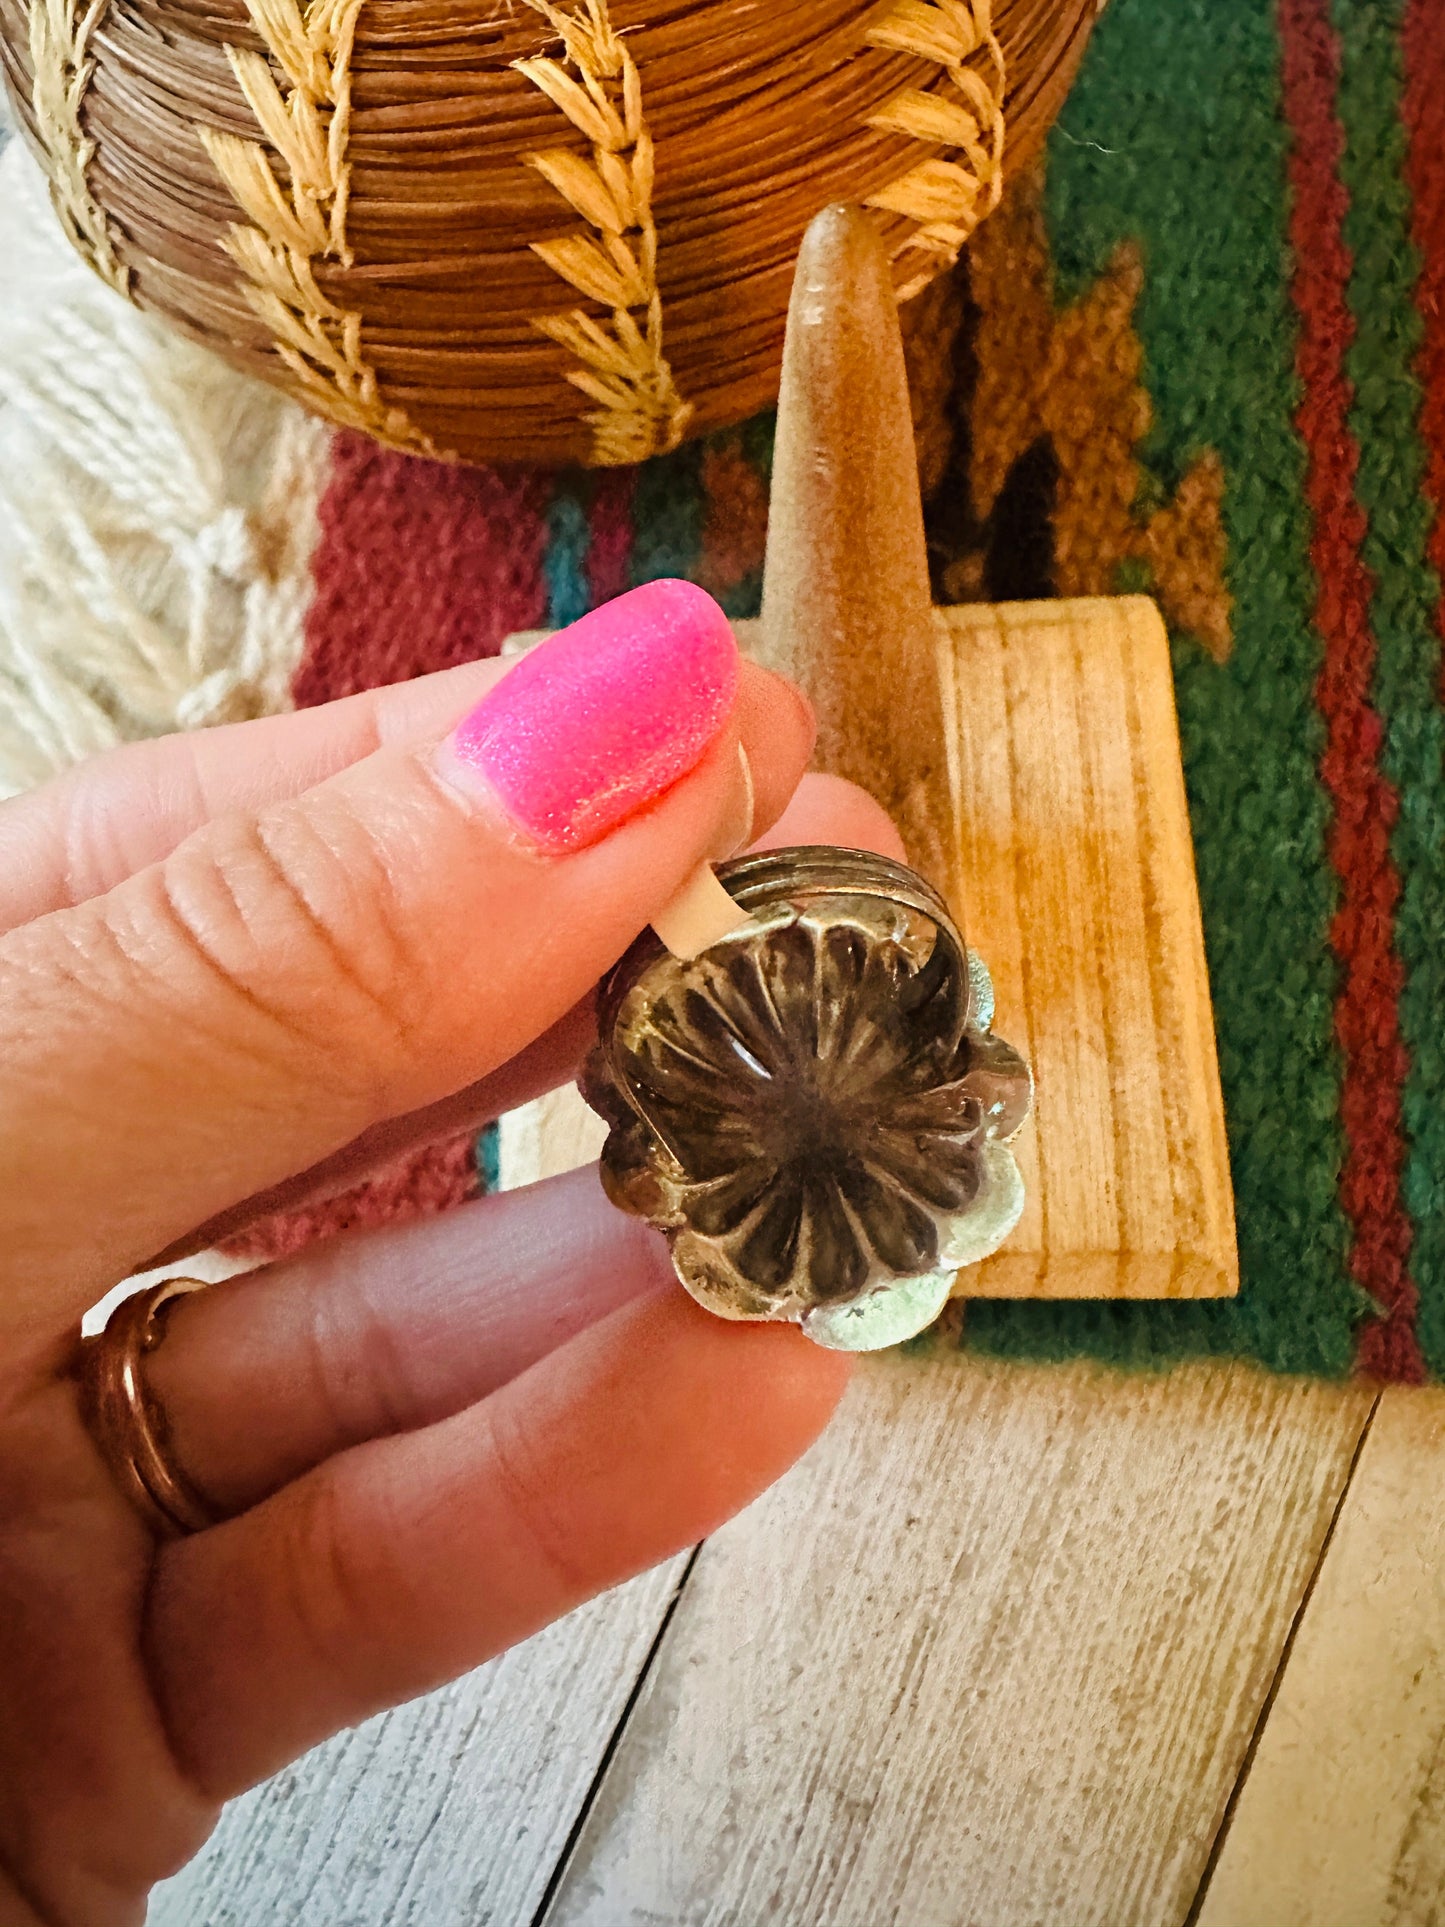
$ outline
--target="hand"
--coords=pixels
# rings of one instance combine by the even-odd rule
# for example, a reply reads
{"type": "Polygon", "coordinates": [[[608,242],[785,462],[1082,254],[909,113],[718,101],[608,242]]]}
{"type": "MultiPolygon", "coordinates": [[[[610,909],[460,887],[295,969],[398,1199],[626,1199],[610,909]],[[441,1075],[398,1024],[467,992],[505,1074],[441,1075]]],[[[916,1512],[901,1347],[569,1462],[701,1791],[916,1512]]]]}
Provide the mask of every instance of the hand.
{"type": "Polygon", "coordinates": [[[478,664],[313,711],[120,750],[0,809],[0,1794],[0,1919],[93,1927],[140,1921],[147,1889],[197,1851],[224,1800],[340,1727],[440,1683],[708,1532],[779,1475],[827,1421],[848,1366],[785,1327],[725,1325],[690,1304],[655,1233],[612,1211],[589,1171],[380,1234],[352,1236],[175,1303],[147,1368],[182,1472],[227,1522],[159,1545],[124,1498],[82,1424],[69,1371],[81,1312],[130,1271],[289,1196],[343,1183],[387,1148],[488,1116],[569,1077],[586,1039],[589,987],[702,860],[738,844],[748,808],[739,744],[754,776],[754,831],[897,848],[882,813],[843,784],[800,777],[812,745],[807,707],[785,682],[743,666],[686,591],[628,632],[615,614],[585,650],[557,644],[503,678],[503,664],[478,664]]]}

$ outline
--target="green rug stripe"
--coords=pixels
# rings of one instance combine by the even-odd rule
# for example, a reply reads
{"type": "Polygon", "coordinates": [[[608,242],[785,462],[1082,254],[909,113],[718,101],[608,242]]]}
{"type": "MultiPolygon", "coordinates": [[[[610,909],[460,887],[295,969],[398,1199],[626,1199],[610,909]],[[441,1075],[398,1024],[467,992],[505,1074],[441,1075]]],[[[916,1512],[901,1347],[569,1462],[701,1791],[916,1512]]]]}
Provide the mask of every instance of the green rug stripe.
{"type": "Polygon", "coordinates": [[[1147,273],[1136,319],[1156,418],[1144,454],[1162,486],[1173,489],[1193,457],[1212,447],[1222,456],[1236,648],[1222,669],[1181,638],[1175,645],[1176,682],[1232,1151],[1244,1286],[1237,1304],[1060,1306],[977,1302],[968,1308],[969,1346],[998,1353],[1055,1358],[1086,1352],[1130,1364],[1161,1363],[1195,1352],[1248,1354],[1278,1369],[1337,1376],[1349,1370],[1361,1300],[1346,1271],[1347,1228],[1338,1202],[1340,1065],[1331,1027],[1335,977],[1327,936],[1338,893],[1324,850],[1328,808],[1316,774],[1323,737],[1312,694],[1322,655],[1310,614],[1315,599],[1302,446],[1292,422],[1299,401],[1287,231],[1287,133],[1280,113],[1278,40],[1264,0],[1112,0],[1048,153],[1048,212],[1063,301],[1092,283],[1119,241],[1140,240],[1147,273]]]}
{"type": "Polygon", "coordinates": [[[629,582],[630,587],[665,577],[690,577],[697,572],[706,502],[701,482],[702,444],[694,441],[638,467],[633,512],[635,532],[629,582]]]}

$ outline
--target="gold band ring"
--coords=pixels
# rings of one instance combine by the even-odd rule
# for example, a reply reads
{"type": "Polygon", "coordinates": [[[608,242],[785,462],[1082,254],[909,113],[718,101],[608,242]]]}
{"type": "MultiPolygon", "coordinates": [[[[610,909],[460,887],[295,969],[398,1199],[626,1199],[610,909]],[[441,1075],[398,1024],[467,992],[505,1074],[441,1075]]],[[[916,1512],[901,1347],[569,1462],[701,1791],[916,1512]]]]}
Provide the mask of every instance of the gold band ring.
{"type": "Polygon", "coordinates": [[[172,1463],[169,1429],[163,1409],[144,1383],[143,1357],[157,1348],[165,1333],[164,1309],[178,1297],[202,1287],[204,1281],[172,1277],[131,1295],[116,1306],[102,1332],[81,1341],[76,1369],[84,1421],[120,1489],[159,1537],[173,1538],[197,1532],[217,1522],[218,1517],[172,1463]]]}

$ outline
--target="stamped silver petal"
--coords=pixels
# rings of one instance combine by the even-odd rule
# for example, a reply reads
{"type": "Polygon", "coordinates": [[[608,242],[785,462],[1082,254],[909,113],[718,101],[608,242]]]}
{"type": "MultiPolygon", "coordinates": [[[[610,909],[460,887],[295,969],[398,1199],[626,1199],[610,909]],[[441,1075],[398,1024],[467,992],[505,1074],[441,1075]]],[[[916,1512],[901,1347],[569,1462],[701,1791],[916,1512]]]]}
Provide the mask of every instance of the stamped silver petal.
{"type": "Polygon", "coordinates": [[[685,1229],[672,1240],[671,1254],[675,1275],[696,1302],[719,1317],[738,1322],[769,1321],[788,1316],[787,1301],[763,1293],[736,1273],[711,1241],[685,1229]]]}
{"type": "Polygon", "coordinates": [[[1026,1198],[1022,1177],[1012,1151],[1006,1144],[993,1139],[980,1148],[979,1165],[982,1184],[971,1206],[953,1219],[940,1255],[941,1261],[956,1271],[981,1261],[995,1252],[1019,1222],[1026,1198]]]}
{"type": "Polygon", "coordinates": [[[943,1213],[946,1220],[970,1209],[976,1197],[979,1183],[979,1154],[982,1142],[976,1132],[932,1130],[900,1131],[880,1126],[873,1134],[867,1153],[867,1163],[895,1184],[910,1193],[934,1214],[943,1213]]]}
{"type": "Polygon", "coordinates": [[[762,1204],[776,1177],[775,1168],[762,1160],[749,1160],[703,1184],[689,1184],[679,1197],[684,1221],[702,1237],[713,1240],[725,1240],[737,1232],[762,1204]]]}
{"type": "Polygon", "coordinates": [[[600,1174],[604,1192],[615,1207],[665,1229],[683,1223],[678,1207],[678,1185],[666,1170],[665,1161],[659,1158],[656,1140],[646,1126],[630,1113],[625,1121],[610,1130],[600,1163],[600,1174]]]}
{"type": "Polygon", "coordinates": [[[639,939],[599,991],[599,1046],[586,1072],[587,1095],[613,1127],[602,1161],[609,1197],[667,1232],[679,1277],[701,1303],[729,1318],[812,1320],[822,1343],[863,1350],[899,1342],[935,1317],[957,1264],[978,1262],[1008,1234],[1022,1206],[1017,1167],[986,1140],[1010,1137],[1030,1109],[1031,1077],[1022,1058],[988,1028],[994,1002],[990,976],[926,882],[887,860],[845,850],[805,847],[731,865],[725,883],[755,920],[687,962],[670,957],[651,936],[639,939]]]}
{"type": "Polygon", "coordinates": [[[824,1348],[849,1352],[866,1352],[889,1348],[917,1335],[937,1318],[950,1294],[955,1276],[951,1271],[937,1271],[885,1286],[845,1305],[815,1307],[804,1316],[800,1324],[805,1335],[824,1348]]]}
{"type": "Polygon", "coordinates": [[[1033,1102],[1033,1081],[1030,1068],[1019,1052],[995,1033],[969,1033],[970,1065],[961,1082],[962,1088],[978,1100],[986,1136],[1006,1141],[1014,1136],[1030,1114],[1033,1102]]]}
{"type": "Polygon", "coordinates": [[[985,1032],[991,1027],[995,1011],[995,995],[992,977],[987,965],[977,951],[970,948],[966,953],[971,996],[970,1027],[985,1032]]]}
{"type": "Polygon", "coordinates": [[[931,1270],[937,1259],[939,1240],[938,1212],[928,1210],[906,1185],[899,1183],[890,1173],[864,1159],[858,1159],[840,1177],[840,1184],[880,1266],[900,1276],[921,1274],[931,1270]]]}
{"type": "Polygon", "coordinates": [[[783,1295],[792,1289],[800,1261],[807,1200],[805,1184],[799,1172],[785,1169],[776,1173],[753,1215],[720,1243],[729,1264],[763,1296],[783,1295]]]}
{"type": "Polygon", "coordinates": [[[835,1173],[826,1169],[808,1171],[804,1181],[804,1209],[807,1234],[806,1261],[807,1297],[820,1301],[851,1300],[867,1285],[871,1259],[844,1204],[835,1173]]]}

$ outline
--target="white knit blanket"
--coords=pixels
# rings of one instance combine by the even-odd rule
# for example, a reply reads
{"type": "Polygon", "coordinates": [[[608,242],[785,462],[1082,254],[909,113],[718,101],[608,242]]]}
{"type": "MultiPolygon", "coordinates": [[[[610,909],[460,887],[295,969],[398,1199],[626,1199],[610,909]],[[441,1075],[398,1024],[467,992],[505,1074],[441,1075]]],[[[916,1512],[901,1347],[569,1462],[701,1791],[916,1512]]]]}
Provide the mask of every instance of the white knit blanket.
{"type": "Polygon", "coordinates": [[[18,139],[0,150],[0,796],[27,788],[84,755],[123,741],[287,708],[290,679],[301,650],[318,500],[327,469],[328,431],[285,399],[130,308],[70,251],[51,212],[43,178],[18,139]]]}

